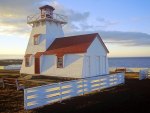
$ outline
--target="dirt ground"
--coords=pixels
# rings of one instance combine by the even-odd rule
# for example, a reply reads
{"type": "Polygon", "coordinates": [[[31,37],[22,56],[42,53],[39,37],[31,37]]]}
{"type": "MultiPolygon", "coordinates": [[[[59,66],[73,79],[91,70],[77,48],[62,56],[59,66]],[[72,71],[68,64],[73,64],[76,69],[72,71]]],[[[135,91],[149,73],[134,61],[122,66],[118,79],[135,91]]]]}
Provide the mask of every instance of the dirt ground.
{"type": "Polygon", "coordinates": [[[23,108],[23,91],[16,91],[15,89],[9,88],[5,88],[7,89],[0,88],[0,113],[134,113],[138,112],[145,113],[150,113],[150,108],[149,110],[150,102],[150,81],[149,79],[140,81],[137,79],[126,79],[126,84],[122,85],[98,92],[86,95],[87,96],[82,96],[63,101],[62,103],[57,103],[39,108],[27,111],[26,112],[23,108]]]}

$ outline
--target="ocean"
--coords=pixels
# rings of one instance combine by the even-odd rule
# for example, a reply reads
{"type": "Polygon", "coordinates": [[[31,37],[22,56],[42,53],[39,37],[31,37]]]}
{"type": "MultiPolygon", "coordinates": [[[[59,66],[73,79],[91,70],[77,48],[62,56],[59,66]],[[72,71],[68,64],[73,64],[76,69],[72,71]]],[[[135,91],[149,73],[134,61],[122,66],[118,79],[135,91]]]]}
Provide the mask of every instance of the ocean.
{"type": "Polygon", "coordinates": [[[109,58],[109,62],[108,60],[109,64],[109,67],[119,67],[134,68],[150,68],[150,57],[125,57],[121,58],[109,58]]]}
{"type": "MultiPolygon", "coordinates": [[[[112,58],[110,57],[108,61],[109,62],[109,66],[110,68],[113,67],[119,67],[134,68],[150,68],[150,57],[118,57],[112,58]]],[[[10,55],[12,56],[8,55],[0,55],[0,60],[5,59],[22,59],[23,57],[23,55],[10,55]]]]}

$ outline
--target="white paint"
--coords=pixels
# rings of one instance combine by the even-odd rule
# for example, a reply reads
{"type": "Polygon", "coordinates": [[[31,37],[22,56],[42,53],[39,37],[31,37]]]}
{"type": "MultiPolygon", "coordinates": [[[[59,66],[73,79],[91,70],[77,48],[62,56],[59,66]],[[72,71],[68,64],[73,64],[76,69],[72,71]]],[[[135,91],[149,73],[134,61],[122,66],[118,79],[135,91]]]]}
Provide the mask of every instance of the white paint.
{"type": "Polygon", "coordinates": [[[88,66],[87,68],[86,56],[89,56],[90,58],[90,66],[89,73],[90,71],[90,76],[97,76],[98,74],[99,73],[99,75],[104,75],[109,73],[108,66],[108,62],[107,53],[105,49],[101,43],[98,39],[99,38],[95,38],[95,39],[90,46],[87,51],[87,53],[85,53],[84,60],[83,73],[83,77],[86,77],[88,71],[87,70],[88,66]],[[97,57],[99,57],[99,61],[97,61],[97,57]],[[98,69],[98,67],[99,67],[101,68],[98,69]],[[99,69],[99,72],[98,71],[99,69]]]}
{"type": "Polygon", "coordinates": [[[99,38],[95,38],[95,39],[90,46],[87,51],[87,53],[81,54],[68,54],[64,55],[64,67],[62,68],[57,68],[57,57],[54,55],[43,55],[41,61],[41,75],[54,76],[61,77],[78,78],[82,78],[89,77],[93,76],[102,75],[108,74],[108,62],[107,53],[106,51],[98,39],[99,38]],[[97,62],[97,58],[98,56],[98,60],[97,62]]]}
{"type": "MultiPolygon", "coordinates": [[[[40,57],[40,75],[56,76],[61,77],[81,78],[89,77],[93,76],[102,75],[108,74],[108,63],[107,52],[102,44],[98,39],[98,37],[95,38],[95,39],[87,50],[87,52],[82,54],[65,54],[64,57],[64,67],[62,68],[57,68],[56,64],[56,55],[44,55],[40,57]],[[96,60],[96,57],[99,57],[99,61],[96,60]]],[[[33,22],[27,22],[29,23],[33,23],[33,26],[30,37],[26,52],[25,54],[32,54],[31,59],[30,66],[28,67],[25,66],[25,58],[24,58],[20,72],[21,73],[31,74],[35,74],[34,71],[35,70],[34,55],[38,52],[45,52],[47,49],[52,43],[56,38],[64,37],[64,34],[62,28],[61,22],[59,22],[53,19],[52,20],[42,19],[35,18],[39,20],[32,20],[32,17],[27,19],[33,22]],[[39,43],[38,45],[34,45],[34,37],[32,37],[36,34],[41,34],[39,39],[39,43]]]]}
{"type": "MultiPolygon", "coordinates": [[[[87,51],[87,53],[79,54],[68,54],[64,55],[64,67],[62,68],[57,68],[57,62],[56,55],[45,55],[41,56],[40,61],[40,73],[41,75],[54,76],[61,77],[78,78],[82,78],[89,77],[93,76],[102,75],[108,74],[108,64],[107,53],[106,51],[100,42],[96,37],[95,39],[90,46],[87,51]],[[97,60],[98,57],[98,62],[97,60]]],[[[32,56],[32,60],[31,65],[30,67],[25,67],[24,61],[23,61],[21,73],[35,74],[34,73],[34,56],[32,56]]]]}
{"type": "Polygon", "coordinates": [[[42,56],[41,71],[41,75],[55,76],[64,77],[78,78],[82,78],[82,72],[83,62],[83,58],[84,54],[67,54],[65,55],[64,56],[64,67],[62,68],[57,68],[57,57],[54,55],[46,55],[42,56]]]}
{"type": "Polygon", "coordinates": [[[64,37],[64,35],[61,24],[47,21],[43,22],[37,23],[34,23],[34,27],[32,29],[29,41],[26,52],[26,54],[35,54],[37,52],[42,52],[46,51],[46,50],[56,38],[60,37],[64,37]],[[36,34],[41,34],[40,37],[39,43],[38,45],[34,45],[34,37],[32,37],[36,34]]]}
{"type": "Polygon", "coordinates": [[[143,70],[140,70],[139,75],[139,80],[147,79],[149,74],[149,70],[147,69],[143,70]]]}
{"type": "MultiPolygon", "coordinates": [[[[29,40],[27,48],[25,54],[33,54],[34,57],[34,54],[38,52],[43,52],[47,50],[47,49],[56,38],[60,37],[64,37],[64,35],[61,24],[53,22],[54,21],[48,21],[44,20],[46,21],[42,21],[38,23],[34,23],[33,26],[29,40]],[[39,43],[38,45],[34,45],[34,37],[32,37],[36,34],[41,34],[40,36],[39,43]]],[[[22,66],[20,72],[21,73],[34,74],[34,61],[32,61],[31,65],[30,67],[26,67],[25,64],[25,57],[23,60],[22,66]]],[[[34,59],[32,56],[33,60],[34,60],[34,59]]]]}
{"type": "Polygon", "coordinates": [[[100,72],[101,67],[101,63],[100,56],[96,56],[96,74],[99,75],[100,75],[100,74],[101,70],[100,72]]]}
{"type": "Polygon", "coordinates": [[[31,66],[27,67],[25,65],[25,58],[23,61],[21,68],[20,73],[33,74],[34,74],[34,67],[35,69],[34,64],[34,55],[33,55],[29,58],[31,58],[30,62],[31,60],[30,65],[31,66]]]}
{"type": "Polygon", "coordinates": [[[24,89],[24,108],[27,109],[31,109],[39,107],[44,105],[51,104],[57,102],[62,101],[69,98],[77,96],[82,95],[93,92],[94,91],[99,91],[99,90],[108,88],[119,85],[120,84],[124,83],[124,73],[117,73],[119,74],[115,74],[103,76],[98,76],[89,78],[74,80],[65,82],[57,83],[35,87],[24,89]]]}
{"type": "Polygon", "coordinates": [[[90,59],[91,61],[90,56],[85,56],[85,77],[90,77],[91,73],[91,67],[90,66],[91,62],[90,59]]]}

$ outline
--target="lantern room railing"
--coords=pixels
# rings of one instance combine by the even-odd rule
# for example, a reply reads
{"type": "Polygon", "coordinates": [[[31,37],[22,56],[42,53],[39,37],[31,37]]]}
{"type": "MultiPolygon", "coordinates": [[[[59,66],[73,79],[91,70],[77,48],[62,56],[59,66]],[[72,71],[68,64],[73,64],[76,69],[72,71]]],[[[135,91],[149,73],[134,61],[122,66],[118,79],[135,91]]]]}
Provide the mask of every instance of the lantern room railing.
{"type": "Polygon", "coordinates": [[[66,24],[68,19],[67,16],[62,15],[54,13],[52,14],[42,14],[42,16],[39,12],[38,14],[31,15],[27,17],[27,23],[29,24],[33,24],[31,23],[38,21],[47,19],[45,20],[48,20],[58,22],[60,22],[62,24],[66,24]]]}

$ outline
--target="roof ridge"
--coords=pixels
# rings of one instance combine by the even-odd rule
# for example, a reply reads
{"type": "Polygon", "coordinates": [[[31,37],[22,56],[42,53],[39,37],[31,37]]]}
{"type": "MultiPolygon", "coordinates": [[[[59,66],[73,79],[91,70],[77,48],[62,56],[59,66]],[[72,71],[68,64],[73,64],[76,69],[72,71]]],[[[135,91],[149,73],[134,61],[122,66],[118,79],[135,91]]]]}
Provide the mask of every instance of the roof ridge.
{"type": "Polygon", "coordinates": [[[75,37],[88,35],[95,35],[93,34],[98,35],[98,33],[88,33],[90,34],[85,34],[73,35],[61,37],[56,38],[56,39],[65,38],[75,37]]]}

